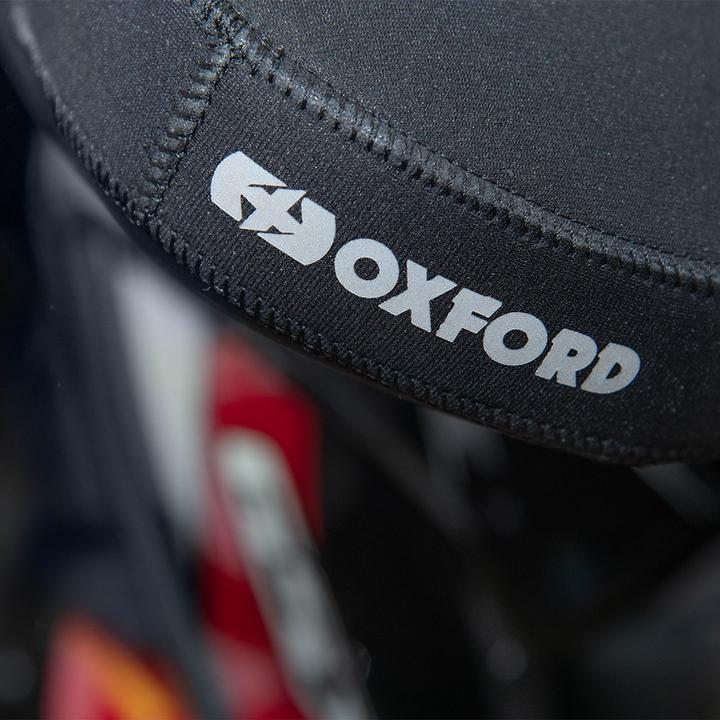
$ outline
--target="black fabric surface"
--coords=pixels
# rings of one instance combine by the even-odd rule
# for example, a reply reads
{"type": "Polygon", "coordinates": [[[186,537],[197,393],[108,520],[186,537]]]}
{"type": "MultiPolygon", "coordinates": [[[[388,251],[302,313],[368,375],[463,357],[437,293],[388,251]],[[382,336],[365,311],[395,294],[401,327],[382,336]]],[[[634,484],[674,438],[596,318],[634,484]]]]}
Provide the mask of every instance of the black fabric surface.
{"type": "MultiPolygon", "coordinates": [[[[217,296],[238,316],[250,319],[317,356],[411,397],[536,442],[624,463],[715,457],[720,449],[720,386],[715,379],[720,348],[718,280],[708,233],[673,235],[680,207],[691,215],[688,196],[717,199],[712,126],[703,119],[717,99],[708,74],[704,83],[694,80],[695,65],[673,55],[677,68],[657,75],[693,96],[699,110],[684,142],[669,130],[688,109],[680,110],[671,123],[647,106],[649,134],[637,133],[634,165],[622,154],[608,158],[609,131],[586,134],[587,157],[598,161],[591,171],[578,161],[576,127],[602,114],[597,108],[556,115],[551,131],[539,110],[519,118],[518,107],[496,97],[496,121],[504,111],[515,136],[518,168],[524,163],[535,186],[578,212],[570,220],[506,191],[459,167],[421,144],[413,126],[394,128],[381,121],[395,114],[392,102],[373,115],[294,60],[290,38],[284,54],[226,3],[93,3],[83,6],[82,20],[71,21],[74,3],[0,5],[6,55],[17,78],[34,74],[35,95],[44,95],[61,135],[102,188],[150,243],[161,245],[205,293],[217,296]],[[596,395],[535,377],[536,364],[510,368],[488,360],[479,337],[466,333],[450,344],[378,308],[379,301],[351,296],[335,279],[332,260],[343,243],[358,237],[374,238],[391,248],[403,269],[397,292],[404,286],[406,259],[473,290],[503,300],[503,312],[522,311],[541,317],[551,336],[566,327],[593,336],[600,348],[610,341],[633,347],[643,360],[639,376],[627,389],[611,395],[596,395]],[[317,263],[304,267],[239,226],[209,200],[210,179],[219,161],[237,149],[337,216],[337,234],[331,251],[317,263]],[[613,235],[615,220],[594,231],[576,201],[592,195],[595,210],[616,214],[620,197],[633,211],[615,215],[627,230],[635,223],[644,230],[630,241],[613,235]],[[658,175],[651,184],[640,165],[659,150],[673,154],[674,171],[684,182],[668,206],[666,184],[658,175]],[[663,226],[673,252],[661,252],[642,244],[663,226]],[[112,91],[107,89],[110,62],[123,68],[112,91]]],[[[397,90],[395,102],[416,110],[416,121],[430,124],[436,114],[438,133],[455,139],[486,122],[480,114],[469,120],[474,83],[486,72],[501,73],[506,59],[500,50],[473,60],[474,73],[445,73],[445,102],[452,104],[457,134],[447,133],[447,117],[418,98],[421,88],[397,90]]],[[[517,29],[519,8],[453,3],[419,16],[405,32],[408,46],[449,17],[484,37],[490,19],[517,29]]],[[[657,11],[654,22],[683,39],[689,56],[710,65],[714,55],[705,34],[711,18],[682,9],[657,11]]],[[[566,14],[612,44],[620,26],[606,5],[579,4],[566,14]]],[[[584,86],[566,37],[555,46],[557,82],[580,93],[584,86]]],[[[638,93],[596,94],[615,114],[618,139],[634,124],[617,118],[638,115],[638,93]]],[[[501,167],[512,144],[508,138],[466,148],[501,167]]],[[[620,55],[652,47],[660,54],[668,49],[663,35],[618,43],[620,55]]],[[[432,303],[433,331],[450,308],[451,292],[432,303]]],[[[535,40],[517,30],[514,40],[527,55],[536,52],[535,40]]],[[[537,78],[519,73],[515,80],[525,94],[537,91],[537,78]]],[[[454,53],[467,52],[469,40],[457,31],[454,53]]],[[[387,9],[387,25],[395,25],[402,4],[387,9]]],[[[410,64],[406,73],[422,84],[424,75],[410,64]]],[[[322,32],[340,36],[342,28],[333,21],[322,32]]],[[[358,84],[370,60],[358,64],[358,84]]],[[[634,71],[645,88],[641,62],[634,71]]],[[[347,60],[337,51],[339,73],[347,60]]],[[[283,28],[283,10],[272,13],[283,28]]]]}
{"type": "Polygon", "coordinates": [[[233,0],[270,38],[273,43],[333,85],[338,92],[357,99],[369,110],[405,131],[416,140],[508,190],[574,220],[624,238],[680,254],[720,261],[720,3],[626,2],[389,2],[382,0],[233,0]]]}
{"type": "MultiPolygon", "coordinates": [[[[203,47],[202,39],[172,2],[116,2],[110,10],[103,2],[90,4],[59,0],[32,11],[35,21],[40,21],[44,30],[41,40],[42,65],[49,69],[49,80],[62,100],[67,117],[82,118],[83,131],[92,139],[94,151],[115,175],[133,183],[140,183],[150,147],[169,120],[172,103],[181,85],[186,79],[203,47]]],[[[23,20],[18,18],[17,28],[22,32],[23,20]]]]}

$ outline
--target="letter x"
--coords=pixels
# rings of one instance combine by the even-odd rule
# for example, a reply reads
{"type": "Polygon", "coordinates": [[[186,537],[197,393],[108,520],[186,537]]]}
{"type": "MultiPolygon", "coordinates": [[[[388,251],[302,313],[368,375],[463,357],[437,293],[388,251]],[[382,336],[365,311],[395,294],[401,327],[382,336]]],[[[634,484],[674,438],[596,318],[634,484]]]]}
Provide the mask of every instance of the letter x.
{"type": "Polygon", "coordinates": [[[411,324],[430,332],[431,330],[431,322],[430,301],[451,290],[457,284],[442,276],[437,275],[429,279],[426,268],[408,259],[407,264],[407,289],[382,303],[379,307],[395,316],[410,310],[411,324]]]}
{"type": "Polygon", "coordinates": [[[284,188],[276,189],[272,194],[260,187],[248,187],[243,190],[242,194],[256,209],[249,215],[240,227],[245,229],[263,232],[275,227],[279,232],[296,234],[300,227],[300,223],[288,213],[289,209],[305,195],[305,191],[284,188]]]}

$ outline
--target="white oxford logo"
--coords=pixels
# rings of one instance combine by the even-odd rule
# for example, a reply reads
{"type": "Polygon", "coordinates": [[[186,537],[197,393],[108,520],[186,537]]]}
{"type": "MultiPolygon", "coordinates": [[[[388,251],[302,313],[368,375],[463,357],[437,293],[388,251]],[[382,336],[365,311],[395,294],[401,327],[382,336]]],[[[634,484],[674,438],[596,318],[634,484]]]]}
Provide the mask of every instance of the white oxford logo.
{"type": "MultiPolygon", "coordinates": [[[[503,301],[460,287],[452,298],[452,306],[441,324],[433,329],[431,301],[457,288],[456,283],[440,275],[429,277],[427,268],[411,260],[406,260],[406,287],[379,304],[379,308],[393,315],[408,313],[411,324],[448,342],[454,342],[461,332],[478,334],[483,331],[482,348],[491,360],[506,366],[527,365],[544,356],[535,371],[535,376],[571,387],[578,387],[578,373],[593,367],[579,387],[591,393],[608,394],[628,387],[640,370],[640,358],[632,348],[610,342],[600,351],[591,337],[570,329],[563,329],[550,339],[544,323],[533,315],[523,312],[510,312],[498,315],[503,301]],[[511,333],[525,337],[521,343],[507,344],[506,339],[511,333]]],[[[315,263],[328,253],[335,239],[335,215],[306,197],[305,191],[292,189],[241,152],[235,152],[221,161],[214,172],[211,183],[211,201],[240,224],[240,229],[256,232],[260,238],[303,265],[315,263]],[[255,208],[246,218],[243,214],[243,198],[255,208]],[[299,204],[300,220],[289,214],[299,204]]],[[[400,264],[391,249],[374,239],[360,238],[347,242],[338,249],[333,263],[337,280],[349,292],[359,297],[378,299],[394,293],[400,276],[400,264]],[[369,279],[357,273],[357,263],[368,259],[376,268],[375,276],[369,279]]]]}
{"type": "Polygon", "coordinates": [[[241,152],[235,152],[224,159],[216,168],[211,183],[211,198],[214,203],[237,221],[242,221],[240,229],[257,231],[259,236],[278,249],[304,265],[309,265],[324,257],[332,245],[335,235],[335,215],[305,197],[305,191],[288,189],[285,184],[241,152]],[[242,197],[253,205],[255,209],[243,222],[242,197]],[[298,222],[288,211],[299,202],[303,222],[298,222]],[[275,233],[265,232],[274,226],[279,232],[275,233]],[[276,188],[271,194],[264,187],[276,188]]]}

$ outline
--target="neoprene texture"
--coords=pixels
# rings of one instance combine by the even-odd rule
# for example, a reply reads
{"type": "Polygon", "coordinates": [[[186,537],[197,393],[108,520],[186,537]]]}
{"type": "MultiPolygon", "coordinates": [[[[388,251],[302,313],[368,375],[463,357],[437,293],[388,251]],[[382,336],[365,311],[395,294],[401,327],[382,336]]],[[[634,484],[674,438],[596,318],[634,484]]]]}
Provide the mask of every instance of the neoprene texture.
{"type": "Polygon", "coordinates": [[[37,117],[45,116],[144,244],[164,250],[165,259],[227,308],[316,356],[412,398],[536,442],[603,459],[635,463],[716,457],[720,447],[718,248],[718,17],[714,6],[575,4],[563,7],[468,2],[307,5],[268,3],[246,9],[224,1],[158,2],[104,2],[4,3],[0,23],[7,65],[37,117]],[[601,348],[611,343],[632,348],[642,361],[636,378],[620,391],[601,395],[536,376],[539,361],[514,367],[490,360],[481,333],[463,332],[451,343],[435,334],[454,305],[451,291],[429,304],[429,327],[378,307],[407,284],[411,262],[470,290],[502,301],[502,313],[527,313],[541,320],[551,339],[565,328],[584,334],[601,348]],[[329,252],[305,266],[223,211],[209,194],[217,165],[237,151],[333,215],[337,224],[329,252]],[[357,238],[373,238],[393,254],[401,271],[395,289],[380,298],[358,297],[339,283],[335,263],[338,251],[357,238]]]}
{"type": "Polygon", "coordinates": [[[413,138],[485,178],[552,211],[628,240],[720,263],[720,165],[715,148],[720,145],[720,4],[677,2],[440,2],[426,0],[404,3],[379,0],[234,0],[270,37],[271,42],[375,114],[401,128],[413,138]]]}

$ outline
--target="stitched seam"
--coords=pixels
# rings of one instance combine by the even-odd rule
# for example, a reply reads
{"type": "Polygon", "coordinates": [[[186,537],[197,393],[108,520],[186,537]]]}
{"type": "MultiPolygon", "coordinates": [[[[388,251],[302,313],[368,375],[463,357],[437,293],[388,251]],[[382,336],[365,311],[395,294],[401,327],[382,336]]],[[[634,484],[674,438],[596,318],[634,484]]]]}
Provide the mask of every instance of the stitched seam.
{"type": "Polygon", "coordinates": [[[221,0],[185,0],[192,10],[196,22],[213,37],[219,33],[233,46],[233,59],[238,58],[249,66],[249,72],[274,85],[301,110],[311,112],[317,120],[329,122],[332,128],[414,179],[418,180],[502,226],[516,228],[517,234],[537,243],[558,246],[568,255],[584,251],[597,256],[600,265],[607,263],[632,275],[648,274],[657,285],[710,297],[720,282],[720,276],[712,267],[716,262],[672,253],[603,232],[551,212],[520,197],[514,198],[530,206],[525,213],[500,205],[508,199],[497,196],[510,193],[423,146],[368,112],[359,104],[336,93],[330,85],[296,63],[291,63],[281,50],[273,50],[262,38],[257,30],[229,4],[221,0]],[[531,220],[527,215],[541,212],[564,221],[555,225],[531,220]],[[578,226],[570,230],[565,224],[578,226]]]}
{"type": "MultiPolygon", "coordinates": [[[[172,114],[161,136],[149,152],[149,164],[144,173],[141,191],[135,210],[138,220],[149,221],[158,211],[166,193],[206,114],[213,91],[232,57],[231,42],[221,39],[219,35],[209,44],[207,56],[199,59],[189,74],[190,82],[188,86],[181,88],[173,102],[172,114]]],[[[206,12],[201,14],[199,20],[206,24],[211,21],[209,7],[206,12]]]]}
{"type": "Polygon", "coordinates": [[[531,440],[542,440],[554,446],[608,459],[641,461],[650,460],[705,459],[711,455],[714,447],[690,450],[673,447],[659,447],[623,443],[616,440],[548,424],[496,407],[489,406],[451,390],[445,390],[364,356],[316,331],[302,321],[289,317],[248,288],[238,287],[232,291],[229,274],[217,283],[215,266],[208,267],[199,254],[193,262],[188,256],[187,246],[178,244],[178,236],[171,226],[138,210],[138,201],[142,199],[111,175],[62,100],[51,78],[42,67],[34,38],[24,37],[18,31],[18,40],[28,54],[50,105],[53,119],[60,135],[66,139],[76,156],[107,198],[122,210],[133,224],[145,231],[192,276],[199,278],[229,303],[264,326],[300,345],[309,353],[320,356],[354,372],[431,405],[484,423],[531,440]]]}
{"type": "MultiPolygon", "coordinates": [[[[427,151],[451,167],[474,176],[490,186],[539,210],[606,238],[646,249],[654,250],[670,257],[697,262],[704,265],[720,266],[720,260],[710,260],[692,255],[688,252],[680,252],[615,234],[589,223],[578,221],[553,209],[545,207],[512,189],[469,169],[460,162],[451,160],[439,152],[415,140],[408,133],[402,133],[412,144],[427,151]]],[[[245,23],[252,31],[263,49],[279,59],[285,55],[284,49],[275,50],[270,45],[266,37],[248,18],[247,13],[240,10],[232,0],[205,0],[205,2],[218,6],[218,11],[224,13],[230,24],[237,22],[245,23]],[[232,15],[237,16],[237,20],[231,19],[232,15]],[[222,10],[219,5],[224,5],[226,9],[222,10]]],[[[318,83],[345,103],[351,103],[359,108],[363,114],[382,124],[391,132],[401,132],[366,108],[362,102],[355,98],[350,98],[335,89],[331,83],[317,73],[308,69],[295,60],[295,67],[314,82],[318,83]]],[[[183,0],[197,5],[202,0],[183,0]]]]}

